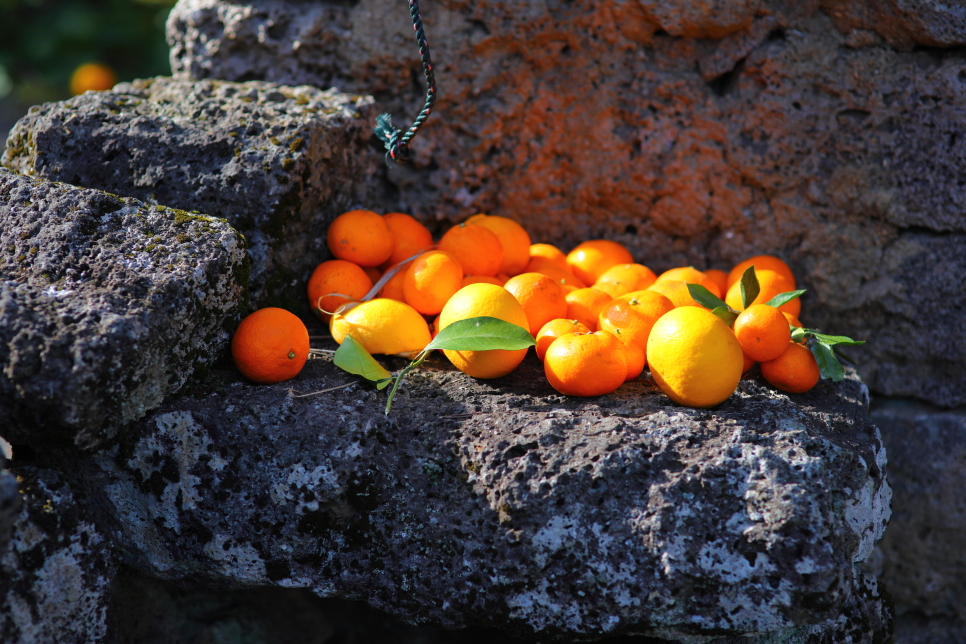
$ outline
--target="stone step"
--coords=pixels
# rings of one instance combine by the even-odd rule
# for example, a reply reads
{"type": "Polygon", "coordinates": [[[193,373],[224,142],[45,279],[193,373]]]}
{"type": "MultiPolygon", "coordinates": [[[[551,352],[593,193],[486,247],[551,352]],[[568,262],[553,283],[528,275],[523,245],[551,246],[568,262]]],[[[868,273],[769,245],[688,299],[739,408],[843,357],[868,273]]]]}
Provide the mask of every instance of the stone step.
{"type": "Polygon", "coordinates": [[[22,174],[135,197],[143,201],[226,219],[246,237],[251,261],[250,296],[255,307],[274,305],[296,311],[307,310],[305,285],[312,268],[330,256],[324,239],[329,221],[354,206],[372,207],[382,187],[373,179],[383,156],[369,147],[374,117],[372,99],[304,86],[290,87],[258,82],[195,81],[162,77],[119,84],[109,92],[90,92],[59,103],[49,103],[32,109],[10,132],[2,165],[22,174]]]}
{"type": "Polygon", "coordinates": [[[44,449],[50,443],[66,442],[89,449],[109,439],[124,425],[142,416],[207,368],[224,352],[239,315],[248,275],[244,238],[224,220],[146,204],[137,200],[0,170],[0,349],[0,435],[9,442],[44,449]]]}
{"type": "Polygon", "coordinates": [[[840,384],[823,383],[807,395],[787,396],[749,378],[731,398],[713,411],[677,407],[643,379],[602,398],[578,399],[557,396],[543,378],[540,363],[531,355],[515,373],[496,381],[471,380],[436,357],[407,380],[389,417],[382,414],[386,394],[364,384],[313,394],[355,380],[324,359],[311,360],[295,381],[255,387],[230,370],[216,370],[194,394],[174,398],[121,436],[116,444],[69,467],[73,482],[103,501],[91,510],[136,568],[153,577],[236,587],[280,586],[310,589],[321,597],[357,599],[411,622],[446,628],[493,627],[516,637],[570,640],[637,634],[691,643],[756,635],[767,641],[885,642],[891,615],[872,578],[860,569],[888,521],[890,492],[884,476],[885,452],[867,412],[867,391],[854,374],[840,384]]]}

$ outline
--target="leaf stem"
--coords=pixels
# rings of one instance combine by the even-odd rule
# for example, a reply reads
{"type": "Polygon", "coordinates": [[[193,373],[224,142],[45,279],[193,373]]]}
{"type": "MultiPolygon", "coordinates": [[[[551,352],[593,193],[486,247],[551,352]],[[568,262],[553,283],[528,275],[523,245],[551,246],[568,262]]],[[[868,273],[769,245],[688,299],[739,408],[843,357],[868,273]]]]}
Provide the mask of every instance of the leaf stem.
{"type": "Polygon", "coordinates": [[[408,373],[422,364],[430,352],[429,350],[424,350],[407,366],[400,371],[396,377],[392,388],[388,396],[384,414],[388,416],[390,412],[392,403],[397,390],[403,379],[408,373]]]}

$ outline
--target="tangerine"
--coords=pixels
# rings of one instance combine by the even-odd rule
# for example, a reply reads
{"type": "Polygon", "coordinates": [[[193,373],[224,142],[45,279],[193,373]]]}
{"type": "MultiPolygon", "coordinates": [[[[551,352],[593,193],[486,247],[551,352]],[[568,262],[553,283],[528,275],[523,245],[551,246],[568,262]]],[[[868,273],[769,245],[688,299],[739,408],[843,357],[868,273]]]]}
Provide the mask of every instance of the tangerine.
{"type": "Polygon", "coordinates": [[[476,283],[487,283],[499,286],[503,286],[506,282],[495,276],[466,275],[462,278],[461,287],[464,287],[476,283]]]}
{"type": "Polygon", "coordinates": [[[434,250],[422,254],[414,260],[406,271],[403,280],[403,289],[405,301],[423,315],[434,315],[440,312],[450,297],[462,288],[463,268],[460,262],[450,253],[440,250],[434,250]]]}
{"type": "Polygon", "coordinates": [[[500,270],[503,260],[503,249],[497,236],[490,230],[483,226],[471,223],[463,223],[449,229],[440,240],[438,246],[440,250],[451,253],[454,257],[458,257],[465,274],[472,275],[495,276],[500,270]]]}
{"type": "Polygon", "coordinates": [[[629,288],[627,292],[635,291],[645,289],[656,281],[656,277],[653,271],[647,267],[640,264],[619,264],[611,267],[602,273],[593,286],[597,286],[604,282],[614,282],[628,284],[629,288]]]}
{"type": "Polygon", "coordinates": [[[310,276],[307,287],[309,304],[314,314],[323,321],[328,321],[332,314],[345,302],[361,300],[373,286],[373,282],[363,268],[347,260],[329,260],[318,265],[310,276]]]}
{"type": "Polygon", "coordinates": [[[519,223],[511,219],[499,216],[488,215],[480,213],[471,217],[465,222],[485,227],[495,234],[501,245],[503,253],[501,266],[499,272],[514,276],[523,272],[530,258],[530,250],[531,242],[529,234],[519,223]]]}
{"type": "Polygon", "coordinates": [[[795,290],[796,280],[790,268],[784,261],[777,257],[772,255],[757,255],[741,262],[731,269],[728,275],[727,284],[729,290],[735,282],[739,282],[744,272],[751,266],[755,266],[757,272],[764,270],[771,270],[785,277],[792,287],[788,290],[795,290]]]}
{"type": "Polygon", "coordinates": [[[591,333],[590,329],[579,321],[571,319],[557,318],[546,323],[541,327],[535,336],[536,342],[535,350],[537,356],[541,361],[544,360],[545,354],[547,349],[553,341],[560,337],[569,333],[591,333]]]}
{"type": "MultiPolygon", "coordinates": [[[[782,293],[794,290],[794,284],[789,282],[783,275],[767,269],[760,270],[756,269],[756,275],[759,285],[759,294],[751,304],[765,304],[772,298],[782,293]]],[[[731,285],[725,298],[726,303],[732,308],[739,311],[743,310],[742,299],[739,280],[731,285]]],[[[796,317],[800,314],[801,308],[800,298],[796,298],[778,307],[778,311],[787,312],[796,317]]]]}
{"type": "Polygon", "coordinates": [[[237,367],[243,376],[259,384],[272,384],[291,379],[298,375],[308,358],[310,345],[308,332],[303,322],[288,310],[272,307],[267,307],[256,311],[244,318],[237,328],[231,342],[231,353],[237,367]]]}
{"type": "Polygon", "coordinates": [[[530,245],[529,252],[529,260],[524,272],[537,272],[530,269],[533,262],[543,263],[554,266],[559,269],[569,272],[569,268],[566,260],[566,256],[560,249],[553,245],[544,243],[539,243],[530,245]]]}
{"type": "Polygon", "coordinates": [[[536,335],[543,325],[551,320],[564,317],[568,311],[568,306],[563,289],[552,278],[539,273],[523,273],[509,279],[503,286],[507,290],[514,296],[524,309],[529,323],[529,330],[532,335],[536,335]]]}
{"type": "Polygon", "coordinates": [[[383,218],[389,228],[393,241],[393,249],[386,263],[390,265],[396,264],[416,254],[430,249],[433,243],[432,236],[428,229],[412,216],[402,213],[392,212],[384,214],[383,218]]]}
{"type": "Polygon", "coordinates": [[[628,250],[621,244],[608,240],[599,239],[582,242],[567,255],[567,262],[572,272],[582,281],[587,284],[593,284],[608,269],[618,264],[629,264],[634,262],[633,258],[628,250]]]}
{"type": "Polygon", "coordinates": [[[613,392],[623,384],[628,374],[626,350],[622,342],[611,332],[599,331],[588,333],[572,333],[561,336],[552,342],[545,353],[544,362],[545,375],[553,388],[564,395],[585,397],[602,395],[613,392]]]}
{"type": "Polygon", "coordinates": [[[601,309],[613,299],[609,294],[592,287],[573,290],[564,296],[568,306],[566,317],[576,319],[593,331],[597,330],[598,318],[601,309]]]}
{"type": "Polygon", "coordinates": [[[728,289],[728,273],[719,269],[709,269],[704,271],[705,276],[712,280],[718,287],[719,297],[721,297],[721,294],[726,294],[728,289]]]}
{"type": "Polygon", "coordinates": [[[656,321],[675,307],[671,300],[662,294],[655,291],[643,290],[615,299],[604,306],[598,314],[598,329],[610,331],[621,330],[621,338],[625,343],[633,341],[645,348],[652,328],[656,321]]]}
{"type": "Polygon", "coordinates": [[[721,298],[722,292],[715,282],[709,278],[703,273],[692,267],[679,267],[666,271],[656,278],[655,282],[659,282],[671,280],[679,280],[689,284],[698,284],[704,287],[717,297],[721,298]]]}
{"type": "Polygon", "coordinates": [[[820,378],[821,374],[813,354],[807,347],[790,341],[783,353],[774,359],[760,364],[761,372],[766,381],[778,389],[790,393],[805,393],[815,386],[820,378]]]}
{"type": "Polygon", "coordinates": [[[72,95],[78,95],[90,91],[103,91],[112,89],[117,81],[114,71],[109,67],[100,63],[86,63],[77,67],[72,74],[70,81],[70,90],[72,95]]]}
{"type": "Polygon", "coordinates": [[[691,295],[686,282],[679,280],[669,280],[657,281],[645,290],[647,290],[659,293],[666,297],[677,307],[700,307],[701,305],[696,302],[691,295]]]}
{"type": "Polygon", "coordinates": [[[379,266],[388,260],[392,253],[394,243],[390,229],[383,217],[369,210],[352,210],[338,216],[329,227],[327,235],[327,243],[330,250],[336,258],[350,261],[364,267],[379,266]]]}
{"type": "Polygon", "coordinates": [[[776,358],[786,350],[790,337],[790,327],[788,321],[783,314],[774,307],[762,304],[754,304],[740,313],[735,320],[733,327],[734,332],[745,355],[756,361],[761,362],[772,360],[776,358]]]}

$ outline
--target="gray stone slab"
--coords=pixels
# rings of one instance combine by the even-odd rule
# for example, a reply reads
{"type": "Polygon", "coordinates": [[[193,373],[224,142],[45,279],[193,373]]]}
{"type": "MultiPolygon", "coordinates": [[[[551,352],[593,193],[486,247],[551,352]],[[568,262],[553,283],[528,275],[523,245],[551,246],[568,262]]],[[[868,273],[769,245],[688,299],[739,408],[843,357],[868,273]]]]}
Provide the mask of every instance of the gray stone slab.
{"type": "Polygon", "coordinates": [[[26,466],[14,470],[24,501],[13,527],[13,535],[9,543],[0,545],[0,640],[7,644],[86,644],[103,641],[107,630],[107,610],[117,564],[108,539],[89,519],[82,500],[60,475],[52,471],[26,466]]]}
{"type": "Polygon", "coordinates": [[[0,171],[0,350],[0,435],[12,443],[25,443],[37,448],[48,442],[66,442],[90,448],[111,437],[122,426],[142,416],[207,368],[225,351],[242,303],[248,275],[244,239],[224,220],[153,206],[101,192],[0,171]]]}
{"type": "Polygon", "coordinates": [[[353,380],[324,360],[311,360],[297,380],[273,386],[251,386],[232,371],[216,371],[196,396],[174,398],[122,436],[116,445],[73,464],[72,478],[105,501],[96,511],[138,568],[150,576],[250,587],[269,585],[308,588],[320,596],[358,599],[412,622],[447,628],[496,628],[523,638],[574,640],[635,633],[694,643],[764,633],[805,642],[830,633],[849,632],[853,642],[884,642],[890,614],[872,579],[856,568],[871,552],[889,517],[889,487],[884,478],[885,450],[866,413],[867,389],[855,378],[789,398],[751,379],[715,411],[678,408],[646,381],[633,382],[607,398],[580,400],[555,395],[532,356],[509,377],[489,382],[473,380],[432,358],[429,369],[410,377],[388,418],[381,413],[385,395],[365,385],[293,399],[289,389],[306,394],[353,380]]]}
{"type": "Polygon", "coordinates": [[[276,305],[297,312],[308,309],[304,288],[312,268],[330,257],[325,242],[326,225],[336,216],[356,205],[370,205],[369,194],[379,192],[372,176],[382,162],[382,154],[367,145],[372,136],[372,99],[309,87],[284,87],[262,82],[236,83],[178,80],[162,77],[120,84],[108,92],[95,92],[35,108],[11,130],[2,164],[20,173],[138,198],[143,201],[224,218],[246,236],[252,263],[250,284],[253,303],[258,306],[276,305]]]}
{"type": "Polygon", "coordinates": [[[872,413],[873,420],[881,430],[889,452],[889,479],[894,491],[892,520],[880,546],[883,554],[881,579],[901,610],[912,610],[926,616],[945,617],[966,621],[966,500],[963,493],[966,488],[966,409],[943,411],[930,406],[901,400],[877,401],[872,413]]]}

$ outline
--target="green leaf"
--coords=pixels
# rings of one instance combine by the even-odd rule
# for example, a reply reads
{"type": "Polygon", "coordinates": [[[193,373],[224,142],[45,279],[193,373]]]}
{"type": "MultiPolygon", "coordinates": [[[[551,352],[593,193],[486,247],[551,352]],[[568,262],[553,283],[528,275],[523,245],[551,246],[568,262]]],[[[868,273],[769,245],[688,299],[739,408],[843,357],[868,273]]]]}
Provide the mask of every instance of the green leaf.
{"type": "Polygon", "coordinates": [[[791,333],[791,340],[797,343],[801,342],[805,339],[806,335],[806,329],[799,327],[793,327],[791,333]]]}
{"type": "Polygon", "coordinates": [[[388,386],[392,379],[392,374],[378,363],[366,350],[362,345],[353,339],[351,335],[347,335],[335,353],[333,359],[334,364],[348,373],[361,376],[366,379],[375,382],[380,390],[388,386]]]}
{"type": "Polygon", "coordinates": [[[822,342],[810,342],[810,348],[817,362],[820,372],[822,378],[830,379],[836,382],[840,381],[844,378],[845,372],[844,368],[838,360],[830,346],[822,342]]]}
{"type": "Polygon", "coordinates": [[[743,308],[747,308],[757,297],[760,292],[760,287],[754,266],[749,266],[742,275],[740,282],[740,291],[742,299],[742,304],[743,308]]]}
{"type": "Polygon", "coordinates": [[[509,350],[523,349],[536,344],[528,330],[496,318],[483,316],[457,321],[442,329],[424,351],[430,351],[434,349],[442,349],[464,351],[477,351],[498,349],[509,350]]]}
{"type": "Polygon", "coordinates": [[[687,287],[692,298],[702,306],[713,311],[716,309],[723,307],[727,309],[730,308],[725,302],[713,294],[705,287],[701,285],[688,283],[687,287]]]}
{"type": "Polygon", "coordinates": [[[835,336],[823,334],[813,330],[808,330],[809,334],[817,340],[830,346],[836,345],[853,346],[858,346],[863,345],[866,341],[857,341],[845,336],[835,336]]]}
{"type": "Polygon", "coordinates": [[[766,305],[777,308],[799,297],[807,291],[803,289],[778,294],[769,300],[766,305]]]}
{"type": "Polygon", "coordinates": [[[724,306],[719,306],[712,309],[712,313],[726,323],[730,328],[734,323],[739,314],[726,305],[724,306]]]}

